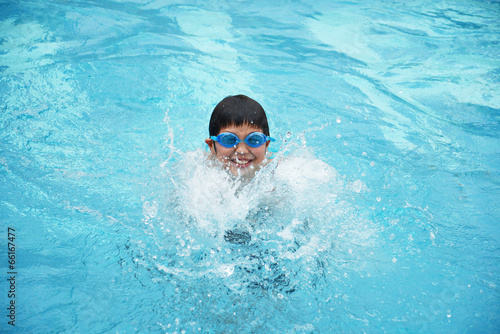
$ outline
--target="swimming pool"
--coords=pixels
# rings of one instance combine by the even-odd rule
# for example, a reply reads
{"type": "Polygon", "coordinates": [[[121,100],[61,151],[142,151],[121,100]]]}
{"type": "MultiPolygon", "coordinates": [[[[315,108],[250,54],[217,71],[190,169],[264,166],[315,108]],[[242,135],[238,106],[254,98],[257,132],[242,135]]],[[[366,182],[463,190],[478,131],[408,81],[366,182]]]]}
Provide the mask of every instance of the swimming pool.
{"type": "Polygon", "coordinates": [[[314,1],[208,1],[59,1],[1,2],[0,43],[0,218],[2,222],[1,264],[2,332],[39,333],[336,333],[494,333],[500,331],[499,258],[500,227],[499,218],[499,3],[494,1],[314,1]],[[241,93],[260,101],[268,114],[276,159],[253,181],[246,185],[202,164],[209,117],[216,103],[226,96],[241,93]],[[13,229],[15,267],[8,268],[8,228],[13,229]],[[15,327],[8,324],[9,302],[15,301],[15,327]],[[8,297],[10,276],[15,276],[15,297],[8,297]]]}

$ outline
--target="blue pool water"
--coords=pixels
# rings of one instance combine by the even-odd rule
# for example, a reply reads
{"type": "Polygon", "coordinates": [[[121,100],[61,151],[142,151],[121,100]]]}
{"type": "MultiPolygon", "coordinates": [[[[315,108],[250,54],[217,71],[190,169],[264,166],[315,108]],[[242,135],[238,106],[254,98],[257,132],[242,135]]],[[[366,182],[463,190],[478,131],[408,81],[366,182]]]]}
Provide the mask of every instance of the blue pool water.
{"type": "Polygon", "coordinates": [[[0,1],[0,200],[1,332],[49,333],[498,333],[500,329],[499,113],[500,107],[500,4],[496,1],[222,1],[106,0],[0,1]],[[269,115],[275,158],[251,183],[230,179],[224,171],[209,168],[203,163],[210,112],[224,96],[242,93],[259,100],[269,115]],[[8,228],[15,229],[15,299],[8,296],[8,228]],[[15,300],[15,327],[8,324],[9,301],[15,300]]]}

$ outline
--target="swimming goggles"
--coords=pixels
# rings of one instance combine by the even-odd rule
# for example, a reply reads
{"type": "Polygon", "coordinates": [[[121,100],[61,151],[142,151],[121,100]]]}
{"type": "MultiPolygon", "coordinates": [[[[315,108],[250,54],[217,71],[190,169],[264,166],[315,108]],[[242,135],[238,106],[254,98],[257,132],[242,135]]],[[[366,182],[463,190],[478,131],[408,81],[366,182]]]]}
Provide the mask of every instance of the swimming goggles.
{"type": "Polygon", "coordinates": [[[210,139],[216,141],[224,147],[229,148],[237,146],[241,142],[245,142],[249,146],[255,148],[259,147],[267,141],[274,141],[276,140],[260,132],[254,132],[249,134],[243,141],[238,138],[238,136],[233,133],[228,132],[222,133],[217,136],[211,136],[210,139]]]}

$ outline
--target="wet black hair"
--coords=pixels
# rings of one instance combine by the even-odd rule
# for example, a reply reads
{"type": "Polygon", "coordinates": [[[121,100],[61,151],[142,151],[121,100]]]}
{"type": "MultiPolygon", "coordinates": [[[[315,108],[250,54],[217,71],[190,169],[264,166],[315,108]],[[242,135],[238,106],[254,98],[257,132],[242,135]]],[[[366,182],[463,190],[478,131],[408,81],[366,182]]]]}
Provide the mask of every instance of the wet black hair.
{"type": "Polygon", "coordinates": [[[217,136],[222,128],[233,125],[238,126],[246,124],[261,129],[266,136],[270,136],[268,123],[266,113],[260,104],[254,100],[244,95],[237,95],[233,96],[228,96],[218,103],[212,113],[209,125],[209,136],[217,136]]]}

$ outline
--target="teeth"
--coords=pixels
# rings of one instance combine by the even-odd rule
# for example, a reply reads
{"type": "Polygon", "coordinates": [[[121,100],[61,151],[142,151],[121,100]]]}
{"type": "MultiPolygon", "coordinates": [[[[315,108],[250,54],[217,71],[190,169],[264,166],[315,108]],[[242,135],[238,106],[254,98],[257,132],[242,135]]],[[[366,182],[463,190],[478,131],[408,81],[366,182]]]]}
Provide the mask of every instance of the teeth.
{"type": "Polygon", "coordinates": [[[239,158],[235,158],[235,162],[239,164],[244,164],[248,163],[248,161],[244,160],[243,161],[238,159],[239,158]]]}

